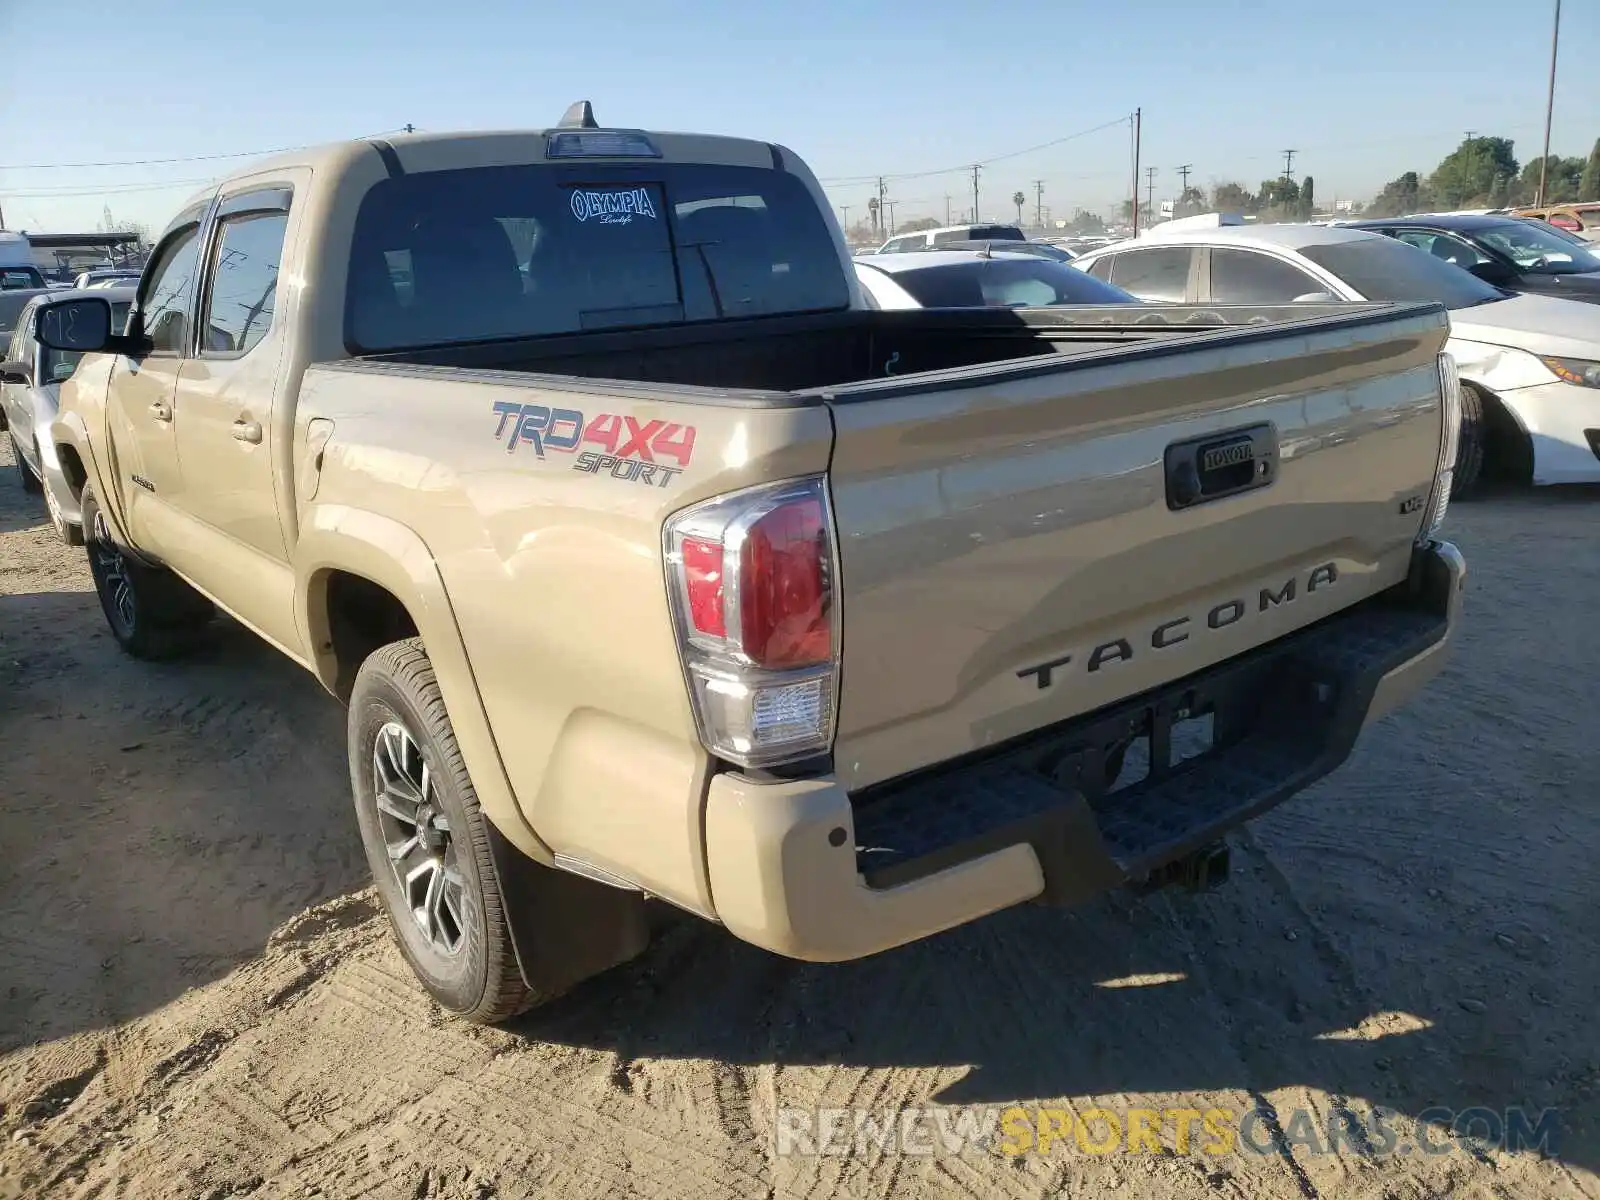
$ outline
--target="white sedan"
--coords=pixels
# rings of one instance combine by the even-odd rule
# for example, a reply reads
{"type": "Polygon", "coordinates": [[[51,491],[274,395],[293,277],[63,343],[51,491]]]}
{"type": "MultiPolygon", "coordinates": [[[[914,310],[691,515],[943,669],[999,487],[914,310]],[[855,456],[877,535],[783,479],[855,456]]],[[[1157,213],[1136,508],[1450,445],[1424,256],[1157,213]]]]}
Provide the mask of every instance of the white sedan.
{"type": "Polygon", "coordinates": [[[1159,226],[1146,236],[1087,253],[1071,264],[1146,300],[1201,304],[1279,304],[1327,300],[1438,302],[1449,308],[1452,334],[1448,344],[1462,379],[1463,426],[1455,479],[1457,491],[1468,489],[1485,473],[1542,484],[1600,481],[1600,306],[1547,296],[1511,294],[1446,261],[1380,234],[1329,225],[1223,225],[1168,230],[1159,226]]]}
{"type": "Polygon", "coordinates": [[[867,255],[853,260],[868,305],[880,309],[979,307],[1033,307],[1086,304],[1137,304],[1137,298],[1053,258],[995,248],[991,250],[954,249],[867,255]]]}

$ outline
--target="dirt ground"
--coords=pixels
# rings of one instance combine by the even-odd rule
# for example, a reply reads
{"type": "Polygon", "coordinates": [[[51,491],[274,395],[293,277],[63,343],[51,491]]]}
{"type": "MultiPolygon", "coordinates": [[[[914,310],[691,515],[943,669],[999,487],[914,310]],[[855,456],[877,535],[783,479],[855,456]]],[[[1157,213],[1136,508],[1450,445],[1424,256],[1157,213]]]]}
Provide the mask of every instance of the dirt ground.
{"type": "Polygon", "coordinates": [[[1028,907],[860,964],[810,967],[769,956],[695,921],[673,926],[643,958],[503,1030],[447,1020],[411,982],[368,891],[342,760],[342,711],[295,667],[230,623],[194,661],[154,667],[123,658],[104,629],[82,555],[53,542],[40,507],[6,470],[0,488],[0,1197],[733,1197],[1385,1197],[1600,1197],[1600,817],[1595,596],[1600,593],[1600,490],[1507,494],[1454,510],[1449,527],[1470,560],[1470,611],[1453,664],[1422,701],[1371,730],[1347,767],[1235,839],[1235,876],[1220,893],[1111,899],[1071,912],[1028,907]],[[778,1154],[777,1108],[1014,1105],[1068,1110],[1194,1107],[1259,1113],[1259,1152],[1084,1154],[1069,1141],[1047,1154],[778,1154]],[[1434,1132],[1440,1155],[1386,1153],[1368,1141],[1317,1154],[1293,1114],[1316,1121],[1387,1108],[1404,1147],[1429,1109],[1560,1110],[1555,1154],[1505,1150],[1434,1132]]]}

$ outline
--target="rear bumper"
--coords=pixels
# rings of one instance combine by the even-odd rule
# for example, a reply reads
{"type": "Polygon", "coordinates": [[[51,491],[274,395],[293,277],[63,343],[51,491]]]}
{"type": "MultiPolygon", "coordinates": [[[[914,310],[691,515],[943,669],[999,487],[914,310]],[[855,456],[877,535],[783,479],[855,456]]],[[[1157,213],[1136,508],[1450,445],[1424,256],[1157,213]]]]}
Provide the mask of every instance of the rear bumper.
{"type": "Polygon", "coordinates": [[[1404,702],[1442,669],[1461,602],[1465,562],[1450,543],[1433,543],[1416,553],[1407,583],[1293,635],[1151,694],[1028,736],[1002,748],[849,796],[832,778],[768,784],[727,773],[712,779],[706,814],[706,855],[717,916],[735,935],[780,954],[813,961],[850,960],[909,942],[1024,901],[1076,903],[1114,887],[1138,883],[1303,789],[1344,762],[1364,725],[1404,702]],[[1158,760],[1173,718],[1211,709],[1216,751],[1175,768],[1153,769],[1145,781],[1112,794],[1089,793],[1072,782],[1109,744],[1147,720],[1158,760]]]}

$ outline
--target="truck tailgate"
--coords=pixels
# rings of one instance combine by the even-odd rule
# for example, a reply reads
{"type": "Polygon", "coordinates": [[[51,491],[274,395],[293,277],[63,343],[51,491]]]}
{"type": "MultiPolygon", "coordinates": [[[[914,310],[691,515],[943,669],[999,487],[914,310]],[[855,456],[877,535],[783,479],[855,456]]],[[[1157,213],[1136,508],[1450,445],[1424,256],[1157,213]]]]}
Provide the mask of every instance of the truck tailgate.
{"type": "Polygon", "coordinates": [[[1437,359],[1449,331],[1444,309],[1408,307],[1161,341],[1050,362],[1029,371],[978,368],[859,385],[827,393],[837,432],[830,477],[841,555],[842,681],[834,758],[840,777],[852,791],[975,751],[1184,677],[1318,620],[1403,580],[1431,489],[1441,436],[1441,390],[1437,359]]]}

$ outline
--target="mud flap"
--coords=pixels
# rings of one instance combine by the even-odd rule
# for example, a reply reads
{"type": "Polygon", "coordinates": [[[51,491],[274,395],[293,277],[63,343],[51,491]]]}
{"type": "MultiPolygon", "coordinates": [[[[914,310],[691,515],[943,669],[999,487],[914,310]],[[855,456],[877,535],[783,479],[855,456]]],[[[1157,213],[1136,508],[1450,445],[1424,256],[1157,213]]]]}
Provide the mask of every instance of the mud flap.
{"type": "Polygon", "coordinates": [[[559,995],[585,980],[640,955],[649,944],[649,928],[646,902],[643,894],[612,887],[538,863],[508,841],[492,823],[486,820],[495,871],[520,972],[527,987],[544,996],[559,995]]]}

